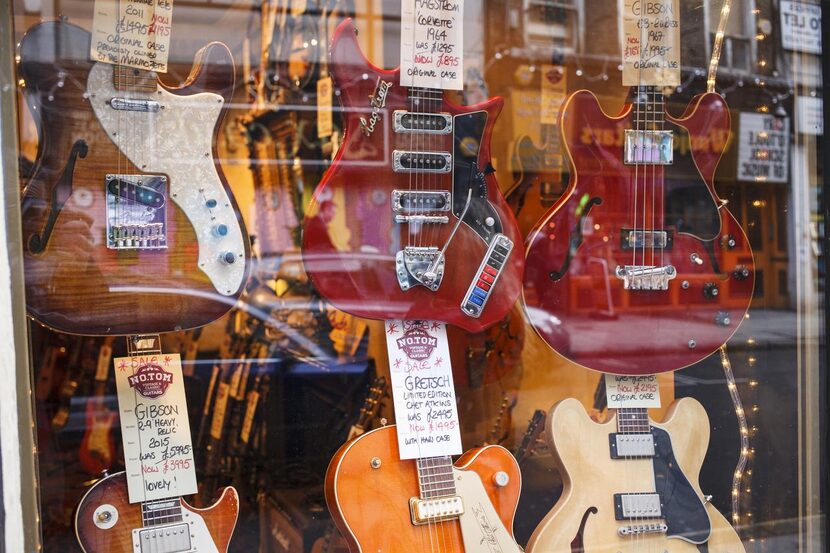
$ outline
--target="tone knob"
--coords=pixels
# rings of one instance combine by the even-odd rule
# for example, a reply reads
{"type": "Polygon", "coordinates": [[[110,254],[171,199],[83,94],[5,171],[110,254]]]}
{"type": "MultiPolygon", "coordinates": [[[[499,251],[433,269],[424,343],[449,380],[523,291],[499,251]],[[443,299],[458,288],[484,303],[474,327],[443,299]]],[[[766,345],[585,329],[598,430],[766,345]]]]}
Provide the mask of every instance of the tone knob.
{"type": "Polygon", "coordinates": [[[731,234],[727,234],[722,238],[723,246],[724,247],[731,250],[735,248],[737,244],[735,237],[731,234]]]}
{"type": "Polygon", "coordinates": [[[232,252],[225,252],[221,254],[220,255],[220,259],[223,263],[228,265],[233,264],[236,260],[236,255],[232,252]]]}
{"type": "Polygon", "coordinates": [[[211,209],[215,208],[218,204],[217,200],[216,200],[212,198],[206,200],[205,204],[207,208],[211,209]]]}
{"type": "Polygon", "coordinates": [[[719,311],[715,316],[714,321],[717,326],[727,327],[731,325],[731,317],[729,312],[725,311],[719,311]]]}
{"type": "Polygon", "coordinates": [[[224,224],[218,224],[213,227],[213,234],[217,237],[223,237],[227,236],[228,232],[228,226],[224,224]]]}
{"type": "Polygon", "coordinates": [[[704,284],[702,291],[703,295],[708,299],[712,299],[716,298],[719,294],[719,290],[717,284],[709,282],[704,284]]]}
{"type": "Polygon", "coordinates": [[[749,268],[745,266],[738,266],[732,273],[733,278],[736,280],[741,281],[745,280],[751,276],[751,272],[749,268]]]}
{"type": "Polygon", "coordinates": [[[493,480],[496,485],[500,487],[504,487],[508,485],[510,478],[508,474],[504,471],[497,471],[493,476],[493,480]]]}

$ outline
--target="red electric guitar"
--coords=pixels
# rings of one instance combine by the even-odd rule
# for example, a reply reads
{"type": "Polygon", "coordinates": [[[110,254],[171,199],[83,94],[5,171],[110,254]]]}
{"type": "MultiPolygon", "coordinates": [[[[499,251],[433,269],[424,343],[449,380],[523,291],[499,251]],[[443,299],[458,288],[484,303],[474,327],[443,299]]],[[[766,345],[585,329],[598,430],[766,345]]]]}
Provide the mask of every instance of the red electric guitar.
{"type": "Polygon", "coordinates": [[[544,326],[535,324],[552,315],[568,328],[571,336],[570,352],[561,352],[576,363],[600,371],[619,374],[651,374],[682,368],[705,358],[731,337],[746,314],[754,288],[754,262],[747,238],[716,192],[713,184],[714,172],[729,140],[730,116],[725,100],[715,92],[696,96],[679,118],[667,113],[661,88],[640,85],[632,90],[632,100],[617,117],[607,116],[591,91],[576,91],[562,106],[559,124],[572,171],[568,190],[536,225],[527,240],[528,265],[524,281],[524,297],[530,312],[545,315],[530,318],[541,337],[551,343],[544,326]]]}
{"type": "Polygon", "coordinates": [[[351,20],[345,20],[334,34],[331,50],[331,72],[344,106],[345,141],[315,192],[304,226],[303,253],[306,270],[318,290],[338,308],[357,316],[378,319],[430,319],[443,321],[470,331],[479,331],[504,318],[519,295],[523,258],[513,247],[521,240],[514,216],[501,195],[490,163],[489,144],[494,122],[504,102],[498,98],[467,108],[446,101],[441,90],[401,87],[399,69],[388,71],[373,66],[361,52],[351,20]],[[379,217],[342,219],[347,205],[373,205],[379,217]]]}

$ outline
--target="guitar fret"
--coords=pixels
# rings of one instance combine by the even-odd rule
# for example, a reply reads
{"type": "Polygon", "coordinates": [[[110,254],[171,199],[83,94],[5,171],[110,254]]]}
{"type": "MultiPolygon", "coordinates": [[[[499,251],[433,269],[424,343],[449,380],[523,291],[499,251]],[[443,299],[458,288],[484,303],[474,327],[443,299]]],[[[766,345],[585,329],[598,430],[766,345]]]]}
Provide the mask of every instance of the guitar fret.
{"type": "Polygon", "coordinates": [[[418,475],[420,494],[424,499],[455,495],[456,490],[454,481],[452,459],[448,456],[417,459],[416,463],[418,475]]]}

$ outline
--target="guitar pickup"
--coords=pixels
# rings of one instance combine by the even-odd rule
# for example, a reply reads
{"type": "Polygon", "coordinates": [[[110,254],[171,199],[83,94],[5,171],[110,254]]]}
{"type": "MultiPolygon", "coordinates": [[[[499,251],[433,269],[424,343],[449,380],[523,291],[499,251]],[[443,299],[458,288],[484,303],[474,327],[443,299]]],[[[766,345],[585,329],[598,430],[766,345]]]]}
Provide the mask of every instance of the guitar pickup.
{"type": "MultiPolygon", "coordinates": [[[[124,201],[136,203],[155,209],[163,207],[165,203],[165,196],[149,185],[145,185],[143,179],[132,180],[115,175],[107,175],[106,180],[107,191],[108,195],[117,196],[124,201]]],[[[147,181],[151,179],[156,178],[162,183],[166,182],[166,177],[149,177],[147,181]]]]}
{"type": "Polygon", "coordinates": [[[610,451],[611,459],[647,458],[653,458],[655,455],[655,449],[654,436],[649,433],[639,433],[635,434],[621,433],[609,433],[610,451]]]}
{"type": "Polygon", "coordinates": [[[462,312],[471,317],[479,318],[491,294],[492,289],[501,274],[514,244],[506,235],[500,233],[495,235],[477,272],[461,304],[462,312]]]}
{"type": "Polygon", "coordinates": [[[446,113],[427,113],[411,112],[403,110],[396,110],[393,115],[393,130],[397,133],[412,133],[416,132],[426,134],[448,134],[452,133],[452,117],[446,113]]]}
{"type": "Polygon", "coordinates": [[[191,541],[191,534],[189,526],[186,522],[180,524],[155,526],[142,529],[134,529],[132,532],[134,551],[144,553],[154,552],[165,553],[188,552],[193,551],[191,541]]]}
{"type": "Polygon", "coordinates": [[[395,215],[395,223],[402,224],[447,224],[450,219],[446,216],[438,216],[416,215],[395,215]]]}
{"type": "Polygon", "coordinates": [[[673,245],[673,235],[672,231],[646,231],[627,229],[621,229],[621,250],[629,250],[640,248],[648,248],[664,250],[671,250],[673,245]]]}
{"type": "Polygon", "coordinates": [[[452,155],[447,152],[425,152],[393,150],[393,170],[397,173],[450,173],[453,167],[452,162],[452,155]]]}
{"type": "Polygon", "coordinates": [[[430,499],[410,498],[410,506],[411,520],[414,525],[423,525],[435,522],[443,521],[459,517],[464,513],[464,507],[461,497],[455,496],[430,499]]]}
{"type": "Polygon", "coordinates": [[[122,98],[116,97],[111,99],[109,102],[110,107],[115,110],[124,111],[147,112],[155,113],[159,111],[161,106],[158,101],[122,98]]]}
{"type": "Polygon", "coordinates": [[[624,140],[624,163],[631,165],[637,164],[648,165],[669,165],[673,163],[673,133],[669,130],[642,130],[626,129],[624,140]]]}
{"type": "Polygon", "coordinates": [[[663,518],[662,511],[662,503],[659,495],[655,493],[620,493],[614,494],[615,516],[616,520],[627,520],[637,518],[663,518]]]}
{"type": "Polygon", "coordinates": [[[440,212],[449,211],[451,206],[451,197],[450,192],[434,191],[407,191],[393,190],[392,195],[392,210],[394,214],[415,212],[421,214],[428,212],[440,212]]]}

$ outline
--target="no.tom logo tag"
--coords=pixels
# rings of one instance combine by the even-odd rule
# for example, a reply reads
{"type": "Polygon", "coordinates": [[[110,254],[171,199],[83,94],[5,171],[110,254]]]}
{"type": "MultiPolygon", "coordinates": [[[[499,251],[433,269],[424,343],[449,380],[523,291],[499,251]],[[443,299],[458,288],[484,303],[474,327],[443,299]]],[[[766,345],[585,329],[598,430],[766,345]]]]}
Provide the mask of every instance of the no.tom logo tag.
{"type": "Polygon", "coordinates": [[[425,324],[418,322],[413,322],[409,328],[405,329],[403,336],[396,340],[399,349],[403,351],[410,360],[421,361],[429,358],[438,345],[438,339],[428,333],[425,324]]]}
{"type": "Polygon", "coordinates": [[[160,365],[153,363],[148,363],[139,367],[133,375],[128,377],[129,386],[137,391],[142,396],[149,399],[154,399],[162,396],[173,381],[173,374],[164,370],[160,365]]]}

